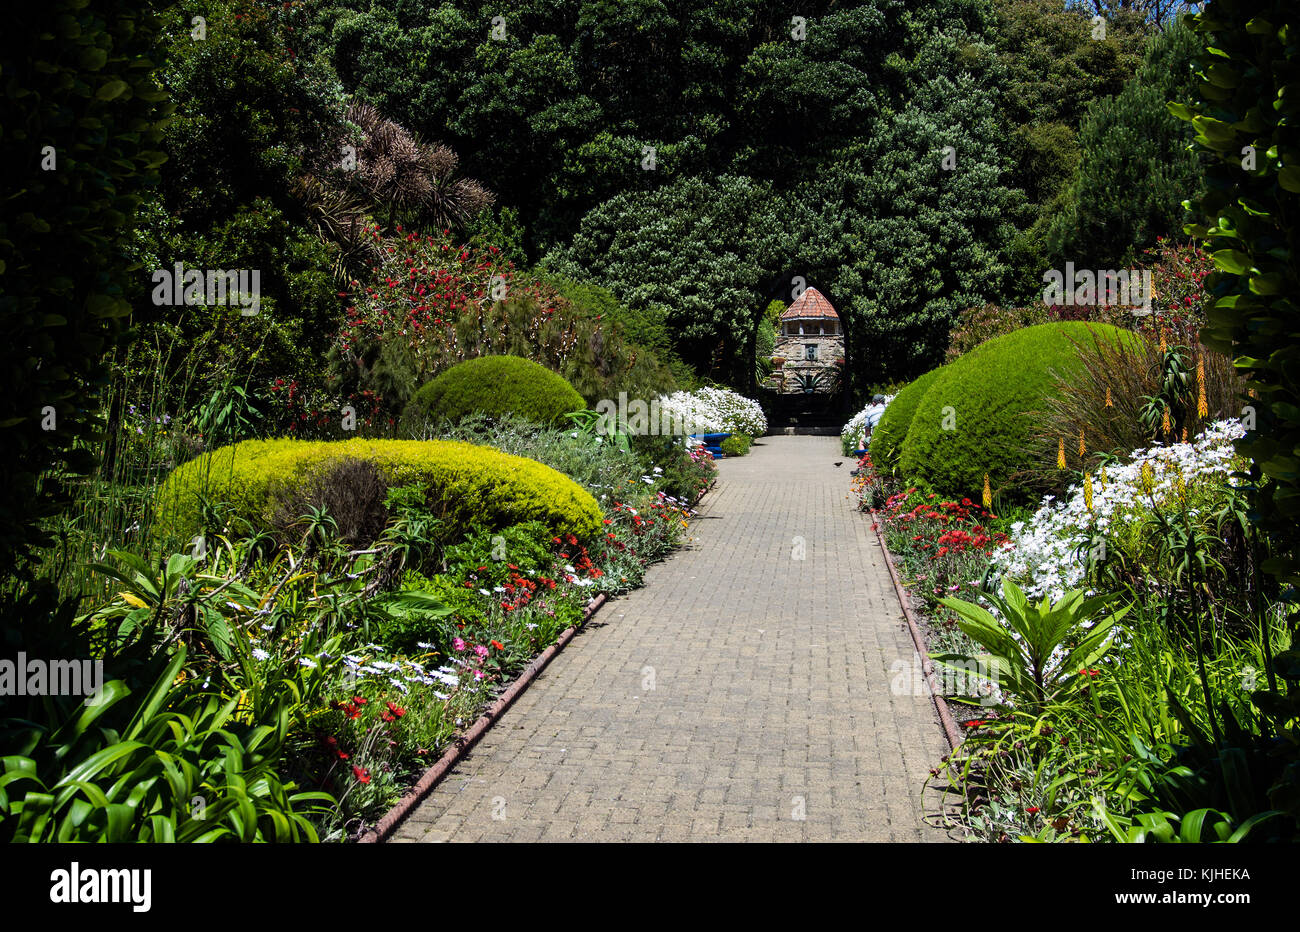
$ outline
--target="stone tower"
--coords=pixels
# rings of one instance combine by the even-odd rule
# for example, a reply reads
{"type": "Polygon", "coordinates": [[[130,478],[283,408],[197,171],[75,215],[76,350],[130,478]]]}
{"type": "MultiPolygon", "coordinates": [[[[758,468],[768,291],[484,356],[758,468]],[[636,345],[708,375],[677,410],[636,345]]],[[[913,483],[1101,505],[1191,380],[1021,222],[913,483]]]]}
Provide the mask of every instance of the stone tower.
{"type": "Polygon", "coordinates": [[[779,316],[773,360],[784,360],[774,372],[766,385],[784,393],[826,393],[833,389],[837,367],[842,365],[844,357],[844,335],[838,314],[828,300],[816,288],[808,288],[779,316]]]}

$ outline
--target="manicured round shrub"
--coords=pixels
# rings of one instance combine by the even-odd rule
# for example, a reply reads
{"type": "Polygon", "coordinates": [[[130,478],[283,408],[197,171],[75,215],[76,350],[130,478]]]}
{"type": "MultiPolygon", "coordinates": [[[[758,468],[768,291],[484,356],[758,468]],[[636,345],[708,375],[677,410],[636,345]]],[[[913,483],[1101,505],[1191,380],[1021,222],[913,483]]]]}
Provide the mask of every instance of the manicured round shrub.
{"type": "Polygon", "coordinates": [[[916,409],[927,391],[944,367],[938,367],[920,376],[901,389],[889,403],[871,433],[869,440],[869,450],[873,465],[882,472],[890,472],[897,466],[902,444],[906,436],[916,409]]]}
{"type": "Polygon", "coordinates": [[[1108,325],[1083,322],[1056,322],[1028,327],[988,341],[939,371],[916,407],[899,458],[899,471],[906,477],[926,482],[938,492],[980,498],[986,473],[994,492],[1009,490],[1013,499],[1038,490],[1027,487],[1027,470],[1036,457],[1055,456],[1056,449],[1047,450],[1036,413],[1043,411],[1058,379],[1067,380],[1082,370],[1077,347],[1101,341],[1135,340],[1133,333],[1108,325]]]}
{"type": "Polygon", "coordinates": [[[753,441],[751,436],[743,434],[733,434],[720,442],[720,449],[724,456],[731,457],[743,456],[747,454],[753,441]]]}
{"type": "Polygon", "coordinates": [[[484,356],[462,362],[446,370],[418,390],[407,406],[403,419],[407,434],[415,434],[428,422],[446,418],[455,421],[474,413],[498,416],[513,414],[538,423],[548,424],[561,422],[565,414],[587,408],[585,400],[563,377],[532,361],[516,356],[484,356]]]}
{"type": "Polygon", "coordinates": [[[476,525],[496,530],[535,519],[555,532],[590,537],[602,528],[602,512],[592,495],[561,473],[536,461],[461,441],[378,440],[358,438],[345,441],[255,440],[220,448],[177,467],[160,488],[156,500],[156,534],[163,541],[185,540],[203,530],[204,518],[200,495],[211,503],[228,505],[233,513],[260,528],[273,527],[285,504],[301,497],[303,490],[313,488],[343,460],[361,460],[374,464],[388,487],[416,484],[424,490],[429,511],[447,521],[454,532],[476,525]]]}

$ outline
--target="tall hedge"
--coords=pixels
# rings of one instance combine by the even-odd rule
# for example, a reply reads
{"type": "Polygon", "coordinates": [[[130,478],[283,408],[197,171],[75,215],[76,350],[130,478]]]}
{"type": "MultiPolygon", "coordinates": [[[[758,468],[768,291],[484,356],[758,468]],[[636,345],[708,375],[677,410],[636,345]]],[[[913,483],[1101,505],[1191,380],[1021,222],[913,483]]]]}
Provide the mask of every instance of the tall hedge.
{"type": "Polygon", "coordinates": [[[891,471],[897,466],[902,444],[907,434],[917,407],[944,367],[938,367],[918,377],[901,389],[886,407],[870,436],[870,452],[873,464],[880,470],[891,471]]]}
{"type": "Polygon", "coordinates": [[[160,138],[161,119],[170,108],[155,80],[152,57],[160,19],[130,0],[44,0],[7,7],[0,35],[0,78],[4,84],[0,116],[0,174],[7,186],[0,222],[0,315],[6,328],[0,367],[0,449],[5,450],[5,481],[0,487],[0,561],[12,573],[34,546],[47,542],[36,523],[69,503],[68,480],[93,468],[97,428],[97,398],[105,380],[104,356],[120,336],[119,320],[131,310],[122,295],[131,267],[123,252],[142,193],[154,183],[163,155],[152,148],[160,138]]]}

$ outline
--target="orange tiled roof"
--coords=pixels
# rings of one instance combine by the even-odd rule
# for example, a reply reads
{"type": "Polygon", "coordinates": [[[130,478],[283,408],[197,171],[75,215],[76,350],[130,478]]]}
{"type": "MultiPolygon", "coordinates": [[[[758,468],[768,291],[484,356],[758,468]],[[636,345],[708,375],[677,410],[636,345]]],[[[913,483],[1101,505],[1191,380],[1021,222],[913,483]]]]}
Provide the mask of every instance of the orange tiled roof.
{"type": "Polygon", "coordinates": [[[838,320],[838,314],[830,303],[817,289],[810,287],[780,315],[780,320],[829,318],[838,320]]]}

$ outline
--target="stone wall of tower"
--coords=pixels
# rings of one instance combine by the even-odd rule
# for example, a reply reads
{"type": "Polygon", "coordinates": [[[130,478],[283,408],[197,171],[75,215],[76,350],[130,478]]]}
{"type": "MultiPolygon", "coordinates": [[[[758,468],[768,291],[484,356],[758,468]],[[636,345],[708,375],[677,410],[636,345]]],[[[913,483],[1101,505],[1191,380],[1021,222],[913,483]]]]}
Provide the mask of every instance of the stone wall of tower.
{"type": "Polygon", "coordinates": [[[774,370],[766,385],[776,390],[791,393],[800,392],[799,379],[800,374],[821,375],[823,381],[817,390],[824,391],[829,387],[829,370],[833,370],[837,361],[845,356],[843,335],[839,333],[833,334],[811,333],[786,335],[778,332],[773,357],[782,357],[785,361],[781,369],[774,370]],[[807,348],[810,344],[816,347],[816,360],[807,359],[807,348]]]}

